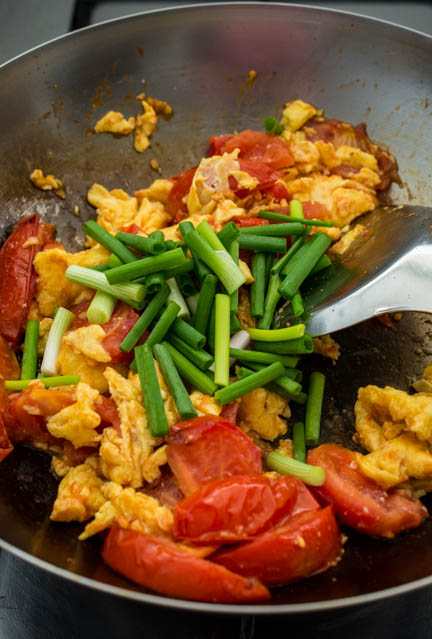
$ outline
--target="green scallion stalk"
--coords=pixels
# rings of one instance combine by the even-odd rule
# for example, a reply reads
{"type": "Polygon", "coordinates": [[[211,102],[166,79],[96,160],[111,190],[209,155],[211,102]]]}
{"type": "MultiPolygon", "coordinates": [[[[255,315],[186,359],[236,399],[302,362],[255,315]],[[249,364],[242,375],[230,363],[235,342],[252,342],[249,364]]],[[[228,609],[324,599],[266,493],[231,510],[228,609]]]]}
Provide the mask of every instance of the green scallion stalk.
{"type": "Polygon", "coordinates": [[[162,307],[168,298],[170,292],[169,288],[165,283],[160,290],[149,303],[140,317],[121,343],[119,347],[123,352],[128,353],[132,350],[147,329],[162,307]]]}
{"type": "Polygon", "coordinates": [[[168,301],[174,301],[179,305],[180,309],[178,316],[182,318],[190,319],[190,312],[185,300],[182,294],[175,278],[171,278],[165,282],[170,287],[170,292],[168,297],[168,301]]]}
{"type": "Polygon", "coordinates": [[[221,241],[218,236],[211,227],[205,219],[196,227],[196,230],[199,234],[207,243],[215,251],[228,251],[224,245],[221,241]]]}
{"type": "Polygon", "coordinates": [[[198,292],[197,294],[187,297],[186,300],[187,305],[192,316],[194,316],[196,313],[198,302],[198,292]]]}
{"type": "Polygon", "coordinates": [[[309,274],[308,278],[309,277],[327,268],[332,265],[332,263],[328,256],[325,254],[320,257],[318,261],[309,274]]]}
{"type": "Polygon", "coordinates": [[[25,336],[23,353],[21,371],[21,380],[28,380],[36,377],[38,353],[39,324],[39,320],[28,320],[26,324],[25,336]]]}
{"type": "MultiPolygon", "coordinates": [[[[283,375],[282,375],[273,381],[272,383],[283,390],[290,399],[293,397],[297,396],[302,392],[302,388],[300,384],[291,377],[287,376],[285,370],[283,375]]],[[[249,364],[249,368],[252,369],[252,373],[255,371],[259,371],[265,368],[263,365],[250,362],[249,364]]]]}
{"type": "Polygon", "coordinates": [[[247,330],[252,340],[257,340],[263,342],[276,342],[297,339],[304,336],[305,328],[305,324],[299,324],[281,329],[276,329],[270,330],[254,328],[248,328],[247,330]]]}
{"type": "Polygon", "coordinates": [[[197,417],[197,412],[192,403],[175,365],[168,348],[162,344],[156,344],[153,348],[153,352],[158,362],[167,385],[176,405],[179,415],[182,420],[189,419],[197,417]]]}
{"type": "Polygon", "coordinates": [[[165,242],[166,248],[167,250],[171,250],[178,247],[178,243],[173,240],[166,240],[165,242]]]}
{"type": "Polygon", "coordinates": [[[325,482],[325,472],[323,468],[319,466],[313,466],[296,460],[276,451],[272,451],[267,457],[266,461],[269,468],[272,470],[285,475],[292,475],[297,477],[306,484],[314,486],[322,486],[325,482]]]}
{"type": "Polygon", "coordinates": [[[135,356],[145,409],[147,414],[150,430],[153,436],[156,437],[167,435],[169,430],[159,383],[151,348],[148,344],[144,344],[135,348],[135,356]]]}
{"type": "Polygon", "coordinates": [[[271,269],[271,273],[274,274],[279,273],[298,250],[304,243],[304,242],[308,234],[304,234],[297,238],[293,243],[287,252],[278,260],[274,264],[271,269]]]}
{"type": "Polygon", "coordinates": [[[162,341],[176,318],[180,310],[180,306],[174,301],[170,301],[166,307],[147,338],[146,343],[147,344],[152,347],[162,341]]]}
{"type": "Polygon", "coordinates": [[[242,330],[242,326],[237,314],[232,312],[230,314],[230,334],[234,334],[242,330]]]}
{"type": "Polygon", "coordinates": [[[214,380],[217,385],[226,386],[229,384],[229,352],[230,330],[230,300],[229,296],[222,294],[215,295],[215,328],[216,326],[215,339],[214,380]]]}
{"type": "Polygon", "coordinates": [[[209,350],[214,353],[215,349],[215,343],[216,321],[215,306],[215,302],[213,302],[209,319],[207,333],[207,341],[209,350]]]}
{"type": "Polygon", "coordinates": [[[108,263],[87,267],[98,272],[104,272],[110,269],[111,267],[108,263]]]}
{"type": "Polygon", "coordinates": [[[230,222],[224,226],[217,234],[217,236],[222,243],[225,248],[229,251],[229,248],[233,241],[237,240],[240,233],[239,227],[235,226],[234,222],[230,222]]]}
{"type": "Polygon", "coordinates": [[[307,402],[307,397],[306,393],[302,392],[296,395],[289,394],[281,387],[273,382],[266,385],[267,389],[287,399],[288,400],[296,403],[303,406],[307,402]]]}
{"type": "Polygon", "coordinates": [[[313,352],[313,341],[311,336],[306,333],[303,337],[296,339],[274,342],[254,341],[254,347],[259,351],[274,353],[281,355],[294,355],[309,354],[313,352]]]}
{"type": "Polygon", "coordinates": [[[195,388],[205,394],[213,395],[217,388],[217,385],[206,374],[193,364],[182,354],[168,342],[163,342],[169,351],[176,367],[181,377],[188,382],[195,388]]]}
{"type": "Polygon", "coordinates": [[[176,277],[175,279],[181,292],[184,297],[190,297],[197,294],[197,290],[193,281],[189,273],[185,273],[176,277]]]}
{"type": "Polygon", "coordinates": [[[35,379],[17,380],[9,380],[5,381],[5,388],[9,391],[20,391],[28,388],[29,384],[36,381],[43,383],[45,387],[50,387],[72,385],[77,385],[80,381],[80,375],[68,375],[66,376],[62,376],[40,377],[35,379]]]}
{"type": "Polygon", "coordinates": [[[157,293],[161,289],[165,282],[165,277],[163,272],[159,271],[151,274],[142,279],[147,288],[147,292],[149,295],[153,295],[157,293]]]}
{"type": "Polygon", "coordinates": [[[257,328],[267,330],[271,327],[277,305],[280,299],[279,288],[281,284],[281,280],[278,273],[272,273],[270,276],[265,299],[263,316],[257,321],[257,328]]]}
{"type": "Polygon", "coordinates": [[[267,253],[266,256],[266,288],[267,288],[270,276],[271,271],[274,263],[278,262],[276,261],[272,253],[267,253]]]}
{"type": "Polygon", "coordinates": [[[151,232],[149,236],[152,240],[163,241],[164,241],[164,235],[162,231],[161,230],[157,230],[152,232],[151,232]]]}
{"type": "Polygon", "coordinates": [[[327,250],[331,243],[330,237],[318,231],[314,236],[298,250],[281,271],[285,276],[279,289],[280,295],[286,299],[291,299],[298,290],[323,253],[327,250]]]}
{"type": "Polygon", "coordinates": [[[144,254],[159,255],[165,252],[167,248],[165,242],[157,239],[124,232],[120,232],[116,234],[116,238],[123,244],[134,249],[144,254]]]}
{"type": "Polygon", "coordinates": [[[55,316],[49,331],[41,367],[41,372],[43,376],[54,376],[57,372],[57,362],[60,351],[61,343],[64,334],[69,328],[75,318],[75,315],[67,309],[60,307],[55,316]]]}
{"type": "Polygon", "coordinates": [[[193,325],[198,332],[204,335],[207,333],[207,328],[211,311],[216,293],[217,283],[217,279],[214,275],[210,274],[204,278],[199,295],[196,312],[193,318],[193,325]]]}
{"type": "Polygon", "coordinates": [[[193,259],[186,259],[186,261],[178,266],[167,269],[163,272],[166,279],[170,279],[170,278],[179,276],[186,273],[189,273],[194,270],[194,263],[193,259]]]}
{"type": "Polygon", "coordinates": [[[138,278],[158,271],[162,271],[183,264],[186,260],[183,251],[179,248],[165,252],[160,255],[142,258],[132,263],[116,267],[106,272],[105,275],[110,284],[117,284],[138,278]]]}
{"type": "Polygon", "coordinates": [[[252,317],[262,317],[264,313],[265,287],[266,275],[266,255],[263,253],[255,253],[252,257],[251,270],[254,280],[250,287],[250,305],[252,317]]]}
{"type": "Polygon", "coordinates": [[[269,116],[265,118],[264,123],[264,127],[267,133],[274,135],[279,135],[283,132],[284,128],[282,124],[276,120],[273,116],[269,116]]]}
{"type": "Polygon", "coordinates": [[[146,294],[146,286],[130,282],[126,282],[122,284],[112,285],[109,284],[104,273],[99,273],[88,268],[76,265],[70,265],[65,272],[65,278],[69,281],[98,290],[103,291],[129,304],[131,300],[135,302],[142,302],[146,294]]]}
{"type": "Polygon", "coordinates": [[[281,362],[286,367],[293,368],[297,365],[299,358],[294,356],[283,355],[261,352],[253,350],[230,348],[229,353],[231,357],[246,362],[253,362],[265,364],[268,364],[276,362],[281,362]]]}
{"type": "Polygon", "coordinates": [[[263,252],[278,253],[286,253],[286,239],[283,237],[272,237],[247,234],[241,234],[238,240],[240,249],[245,249],[263,252]]]}
{"type": "Polygon", "coordinates": [[[304,227],[303,224],[289,222],[291,223],[286,223],[267,225],[263,225],[251,226],[240,228],[240,237],[244,235],[283,237],[294,235],[303,235],[304,231],[304,227]]]}
{"type": "Polygon", "coordinates": [[[110,268],[113,268],[119,266],[123,264],[122,260],[119,259],[116,255],[112,254],[111,255],[108,260],[107,264],[108,264],[110,268]]]}
{"type": "Polygon", "coordinates": [[[100,290],[97,290],[87,310],[87,318],[90,323],[97,324],[102,324],[108,322],[113,312],[118,300],[110,294],[100,290]]]}
{"type": "Polygon", "coordinates": [[[304,307],[302,298],[301,294],[298,290],[294,295],[291,300],[292,308],[294,317],[301,317],[304,313],[304,307]]]}
{"type": "Polygon", "coordinates": [[[304,424],[300,422],[296,422],[293,427],[293,449],[294,459],[305,464],[306,460],[305,430],[304,424]]]}
{"type": "Polygon", "coordinates": [[[222,405],[227,404],[259,387],[264,386],[278,377],[282,376],[284,372],[284,368],[280,362],[277,362],[270,365],[258,372],[256,372],[245,378],[231,384],[219,390],[213,395],[216,402],[222,405]]]}
{"type": "Polygon", "coordinates": [[[259,211],[259,217],[266,220],[288,223],[300,223],[305,226],[312,227],[312,226],[321,227],[334,227],[334,223],[330,221],[311,219],[305,219],[294,216],[290,217],[284,214],[267,211],[259,211]]]}
{"type": "Polygon", "coordinates": [[[206,371],[213,364],[214,360],[213,356],[201,349],[195,348],[185,342],[176,335],[170,332],[166,337],[167,341],[190,361],[201,370],[206,371]]]}
{"type": "Polygon", "coordinates": [[[289,205],[290,211],[290,215],[293,219],[294,218],[304,219],[304,214],[303,207],[301,201],[297,200],[298,199],[294,199],[292,200],[291,200],[289,205]]]}
{"type": "MultiPolygon", "coordinates": [[[[188,247],[191,253],[194,263],[194,267],[199,279],[203,281],[207,274],[211,274],[211,270],[209,268],[198,256],[190,247],[188,247]]],[[[181,233],[183,239],[188,231],[194,231],[195,229],[194,225],[188,221],[184,221],[179,224],[180,233],[181,233]]]]}
{"type": "Polygon", "coordinates": [[[310,374],[305,419],[305,438],[307,446],[316,446],[319,442],[321,415],[323,402],[325,382],[325,376],[319,372],[314,372],[310,374]]]}
{"type": "Polygon", "coordinates": [[[135,254],[110,233],[95,221],[93,220],[88,220],[82,224],[82,231],[99,243],[112,253],[116,255],[123,263],[131,263],[138,259],[136,254],[135,254]]]}
{"type": "MultiPolygon", "coordinates": [[[[233,240],[229,246],[228,251],[235,264],[238,265],[239,263],[239,244],[237,240],[233,240]]],[[[238,307],[239,293],[236,289],[230,296],[230,307],[231,313],[238,313],[238,307]]]]}
{"type": "Polygon", "coordinates": [[[192,347],[196,349],[202,349],[206,343],[206,339],[205,334],[202,333],[181,318],[179,316],[174,322],[170,330],[171,333],[174,334],[192,347]]]}

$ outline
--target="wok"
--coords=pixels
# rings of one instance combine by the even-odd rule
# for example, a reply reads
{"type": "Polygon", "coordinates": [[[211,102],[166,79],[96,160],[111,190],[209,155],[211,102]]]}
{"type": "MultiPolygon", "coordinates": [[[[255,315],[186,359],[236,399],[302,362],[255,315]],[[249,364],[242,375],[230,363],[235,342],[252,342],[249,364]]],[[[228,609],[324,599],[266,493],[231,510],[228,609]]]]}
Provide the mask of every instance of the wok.
{"type": "MultiPolygon", "coordinates": [[[[324,108],[328,116],[356,123],[366,120],[370,136],[397,155],[404,187],[392,189],[393,201],[428,205],[432,200],[430,177],[432,138],[432,107],[429,101],[432,87],[432,39],[420,33],[382,22],[335,11],[289,5],[245,3],[186,7],[137,15],[72,33],[18,57],[0,69],[0,149],[3,160],[0,166],[1,235],[21,216],[37,211],[45,221],[55,221],[61,238],[71,250],[82,246],[81,222],[95,213],[86,201],[86,190],[96,180],[109,188],[122,187],[129,193],[150,183],[155,176],[148,163],[155,157],[166,177],[194,165],[206,150],[208,136],[248,128],[261,128],[264,116],[278,115],[284,101],[298,96],[324,108]],[[109,109],[118,109],[130,115],[136,113],[135,95],[142,91],[171,103],[176,113],[170,122],[161,122],[148,152],[135,154],[130,138],[120,139],[90,133],[95,121],[109,109]],[[54,174],[65,181],[66,201],[33,188],[27,177],[35,167],[54,174]],[[254,84],[248,83],[248,71],[258,71],[254,84]],[[80,218],[73,214],[74,205],[80,207],[80,218]]],[[[264,605],[226,606],[174,600],[140,590],[108,569],[100,560],[98,539],[78,543],[79,525],[50,523],[49,514],[57,483],[49,471],[49,456],[23,447],[14,451],[0,466],[0,546],[61,577],[114,595],[183,610],[240,613],[286,613],[328,609],[378,600],[432,583],[432,518],[415,531],[388,543],[350,533],[343,560],[332,571],[275,591],[272,601],[264,605]]],[[[429,316],[407,313],[392,331],[373,320],[336,335],[343,353],[336,367],[320,360],[313,363],[329,375],[322,437],[350,446],[353,429],[353,407],[358,386],[372,383],[408,389],[412,379],[420,374],[431,353],[429,316]]]]}

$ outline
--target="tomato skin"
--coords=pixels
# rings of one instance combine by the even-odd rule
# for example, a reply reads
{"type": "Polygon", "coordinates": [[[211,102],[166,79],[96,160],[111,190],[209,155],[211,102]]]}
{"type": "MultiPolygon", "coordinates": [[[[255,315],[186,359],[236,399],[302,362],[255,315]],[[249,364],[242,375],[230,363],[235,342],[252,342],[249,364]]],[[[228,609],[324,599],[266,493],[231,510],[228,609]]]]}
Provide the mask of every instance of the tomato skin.
{"type": "Polygon", "coordinates": [[[34,292],[36,281],[33,263],[35,255],[52,236],[53,229],[51,225],[41,224],[36,213],[20,220],[14,227],[11,234],[4,243],[0,250],[0,333],[13,347],[17,344],[24,328],[29,308],[34,292]],[[35,236],[40,242],[23,246],[27,241],[35,236]]]}
{"type": "Polygon", "coordinates": [[[172,533],[175,538],[182,539],[194,544],[233,543],[250,539],[258,533],[268,528],[277,517],[283,516],[291,510],[297,495],[295,483],[285,479],[270,481],[266,476],[240,476],[222,480],[217,480],[206,484],[176,505],[172,533]]]}
{"type": "Polygon", "coordinates": [[[260,218],[256,217],[252,217],[244,216],[246,217],[234,218],[233,220],[235,224],[241,228],[256,226],[268,225],[270,221],[260,218]]]}
{"type": "Polygon", "coordinates": [[[103,546],[102,557],[111,568],[138,584],[169,596],[190,600],[223,603],[232,603],[246,601],[269,600],[270,592],[254,578],[246,579],[210,561],[197,557],[179,547],[168,539],[142,534],[132,530],[115,527],[110,530],[103,546]]]}
{"type": "Polygon", "coordinates": [[[240,403],[239,401],[235,401],[228,404],[224,405],[221,412],[219,416],[221,420],[227,421],[233,424],[236,424],[237,414],[239,409],[240,403]]]}
{"type": "Polygon", "coordinates": [[[231,154],[236,148],[240,149],[239,158],[257,161],[272,169],[279,169],[289,167],[294,164],[294,159],[285,141],[281,138],[264,132],[251,130],[246,130],[231,136],[226,135],[210,138],[211,154],[217,154],[221,155],[226,152],[231,154]]]}
{"type": "Polygon", "coordinates": [[[383,490],[373,481],[362,474],[356,463],[355,454],[351,451],[335,444],[323,444],[309,452],[307,460],[309,464],[322,466],[326,473],[326,480],[324,485],[313,490],[324,502],[333,504],[336,515],[341,523],[345,524],[364,534],[381,537],[392,537],[401,531],[416,527],[428,516],[428,512],[419,500],[413,499],[396,490],[388,491],[383,490]]]}
{"type": "Polygon", "coordinates": [[[261,453],[259,449],[245,433],[231,423],[221,420],[218,416],[207,415],[178,423],[172,428],[168,439],[167,454],[169,466],[174,474],[184,495],[188,496],[202,485],[216,479],[226,479],[233,476],[242,475],[258,475],[262,473],[261,453]]]}
{"type": "Polygon", "coordinates": [[[167,202],[167,210],[173,219],[178,222],[188,216],[187,204],[182,200],[190,190],[195,173],[198,167],[194,167],[170,178],[174,183],[174,184],[168,195],[167,202]]]}
{"type": "Polygon", "coordinates": [[[4,421],[2,416],[0,413],[0,462],[8,456],[12,452],[13,446],[9,439],[4,421]]]}
{"type": "Polygon", "coordinates": [[[341,538],[332,507],[329,506],[323,509],[307,511],[289,518],[283,526],[278,526],[258,536],[253,540],[230,549],[219,551],[212,559],[231,570],[245,576],[253,575],[269,587],[287,584],[323,571],[336,564],[341,552],[341,538]]]}

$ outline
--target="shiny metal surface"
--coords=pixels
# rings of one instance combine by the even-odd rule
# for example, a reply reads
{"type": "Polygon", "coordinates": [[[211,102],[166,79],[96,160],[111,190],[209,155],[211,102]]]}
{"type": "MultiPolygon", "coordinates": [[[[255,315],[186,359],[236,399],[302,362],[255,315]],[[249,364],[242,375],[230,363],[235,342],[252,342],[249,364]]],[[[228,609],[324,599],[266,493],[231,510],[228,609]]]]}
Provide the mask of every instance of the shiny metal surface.
{"type": "Polygon", "coordinates": [[[319,274],[309,283],[304,293],[305,308],[309,315],[306,325],[307,331],[314,336],[322,335],[341,330],[382,313],[398,311],[415,311],[432,312],[431,284],[432,280],[432,209],[412,206],[379,207],[373,212],[362,217],[359,221],[365,228],[363,232],[343,254],[335,261],[333,266],[319,274]]]}
{"type": "MultiPolygon", "coordinates": [[[[0,196],[3,234],[20,216],[37,210],[45,220],[56,222],[61,239],[72,249],[81,246],[81,222],[95,213],[86,201],[86,191],[95,180],[110,188],[123,188],[130,193],[148,184],[155,177],[148,163],[155,157],[165,177],[194,165],[206,150],[209,136],[244,128],[261,128],[264,116],[278,114],[284,101],[299,96],[325,108],[327,116],[354,122],[367,121],[370,136],[390,148],[398,159],[405,188],[393,190],[396,202],[431,203],[432,95],[432,38],[382,22],[336,12],[296,6],[243,3],[189,7],[140,15],[74,33],[33,51],[0,68],[2,115],[0,122],[0,196]],[[129,140],[91,134],[92,125],[108,109],[120,109],[129,116],[138,111],[134,96],[144,88],[148,94],[168,101],[176,111],[173,120],[161,123],[148,153],[136,155],[129,140]],[[66,201],[34,189],[27,176],[34,167],[53,173],[66,183],[66,201]],[[256,82],[248,85],[248,71],[257,70],[256,82]],[[80,219],[72,214],[75,204],[81,209],[80,219]]],[[[277,614],[335,608],[383,598],[432,583],[432,521],[392,544],[351,534],[343,560],[333,571],[276,591],[270,604],[257,606],[225,606],[173,600],[140,590],[108,569],[100,560],[98,539],[77,543],[78,525],[51,524],[48,517],[56,485],[45,455],[21,448],[0,464],[0,537],[3,547],[61,576],[102,591],[154,605],[194,611],[277,614]]],[[[368,383],[391,384],[406,389],[428,360],[431,327],[429,316],[408,313],[393,332],[372,321],[339,334],[342,354],[337,366],[317,359],[312,364],[328,373],[328,388],[322,437],[350,445],[353,425],[352,410],[358,386],[368,383]]]]}

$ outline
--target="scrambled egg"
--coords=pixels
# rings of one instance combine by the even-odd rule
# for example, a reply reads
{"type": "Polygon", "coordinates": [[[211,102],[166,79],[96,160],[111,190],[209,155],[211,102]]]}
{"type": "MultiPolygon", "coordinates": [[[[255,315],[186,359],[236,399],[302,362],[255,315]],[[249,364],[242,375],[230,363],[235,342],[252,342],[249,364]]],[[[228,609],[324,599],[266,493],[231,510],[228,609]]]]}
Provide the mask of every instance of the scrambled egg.
{"type": "Polygon", "coordinates": [[[194,407],[200,416],[208,414],[215,415],[219,415],[222,410],[222,406],[216,403],[212,397],[201,392],[197,390],[195,390],[190,394],[190,398],[194,407]]]}
{"type": "Polygon", "coordinates": [[[344,253],[349,249],[351,245],[358,237],[363,235],[367,233],[366,227],[361,224],[356,224],[353,228],[346,233],[342,238],[331,247],[332,252],[340,255],[344,253]]]}
{"type": "Polygon", "coordinates": [[[311,105],[299,99],[286,103],[284,107],[281,122],[282,125],[292,132],[299,129],[311,118],[318,114],[317,109],[311,105]]]}
{"type": "Polygon", "coordinates": [[[111,361],[111,357],[104,348],[102,342],[106,336],[104,329],[99,324],[91,324],[69,332],[64,336],[62,344],[71,348],[75,353],[80,354],[97,362],[105,363],[111,361]]]}
{"type": "Polygon", "coordinates": [[[238,149],[230,153],[225,153],[221,156],[217,155],[207,158],[202,158],[193,178],[192,184],[187,199],[187,207],[190,215],[201,214],[208,214],[212,212],[216,206],[215,196],[224,199],[232,199],[233,197],[229,182],[229,178],[234,172],[240,172],[240,165],[237,158],[239,153],[238,149]]]}
{"type": "MultiPolygon", "coordinates": [[[[60,375],[80,375],[81,381],[85,382],[102,393],[108,392],[108,383],[104,374],[108,363],[100,362],[87,356],[65,343],[65,339],[63,339],[58,361],[58,370],[60,375]]],[[[121,374],[127,374],[127,365],[121,364],[112,364],[112,367],[121,374]]]]}
{"type": "Polygon", "coordinates": [[[57,178],[51,174],[44,176],[43,171],[39,169],[35,169],[30,175],[30,179],[34,186],[40,189],[45,191],[49,190],[53,190],[58,197],[65,200],[65,195],[64,186],[61,180],[57,178]]]}
{"type": "Polygon", "coordinates": [[[338,343],[329,335],[324,335],[322,336],[313,338],[314,353],[316,353],[329,358],[335,361],[339,358],[340,352],[340,348],[338,343]]]}
{"type": "Polygon", "coordinates": [[[100,509],[107,500],[101,490],[104,482],[98,477],[93,467],[86,462],[70,469],[59,484],[57,497],[54,503],[52,512],[50,518],[54,521],[68,522],[73,521],[83,522],[92,518],[100,509]]]}
{"type": "Polygon", "coordinates": [[[287,423],[281,416],[289,418],[291,414],[287,401],[277,394],[262,388],[258,388],[243,396],[240,402],[237,420],[240,427],[246,431],[252,430],[259,434],[260,437],[267,440],[273,440],[287,432],[287,423]]]}
{"type": "Polygon", "coordinates": [[[135,129],[135,118],[131,117],[126,120],[122,113],[114,111],[109,111],[97,122],[94,128],[96,133],[104,133],[106,132],[121,135],[128,135],[135,129]]]}
{"type": "Polygon", "coordinates": [[[94,409],[94,405],[99,396],[99,392],[82,381],[76,386],[76,402],[66,407],[48,419],[47,424],[47,429],[54,437],[66,439],[72,443],[75,448],[86,446],[97,446],[101,439],[101,435],[96,430],[100,423],[101,419],[99,415],[94,409]]]}
{"type": "Polygon", "coordinates": [[[134,192],[135,199],[136,197],[139,203],[143,198],[147,198],[149,201],[153,202],[154,201],[159,202],[165,205],[167,204],[169,194],[173,186],[173,182],[169,180],[165,179],[156,179],[148,188],[139,190],[134,192]]]}
{"type": "Polygon", "coordinates": [[[142,103],[144,114],[136,116],[136,121],[134,147],[137,152],[142,152],[149,147],[149,136],[155,131],[157,124],[157,116],[153,107],[147,101],[143,100],[142,103]]]}

